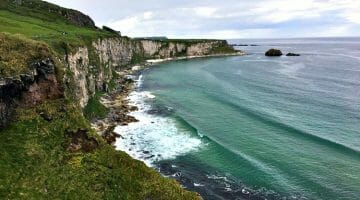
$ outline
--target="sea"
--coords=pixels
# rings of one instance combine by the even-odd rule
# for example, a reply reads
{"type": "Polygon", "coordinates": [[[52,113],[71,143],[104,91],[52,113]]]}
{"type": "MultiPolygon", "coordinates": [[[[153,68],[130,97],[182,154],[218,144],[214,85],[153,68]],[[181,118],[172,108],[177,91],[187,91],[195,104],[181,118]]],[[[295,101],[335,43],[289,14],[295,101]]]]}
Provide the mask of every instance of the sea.
{"type": "Polygon", "coordinates": [[[298,38],[296,39],[253,39],[229,40],[229,44],[242,44],[236,48],[247,52],[246,56],[238,56],[203,58],[165,62],[149,67],[136,75],[137,89],[129,95],[129,101],[140,109],[129,114],[141,121],[116,127],[116,131],[124,137],[116,140],[116,147],[157,170],[164,176],[178,180],[184,188],[197,192],[206,200],[219,199],[307,199],[311,200],[360,199],[360,38],[298,38]],[[301,54],[295,57],[267,57],[263,54],[270,48],[280,49],[284,54],[291,52],[301,54]]]}

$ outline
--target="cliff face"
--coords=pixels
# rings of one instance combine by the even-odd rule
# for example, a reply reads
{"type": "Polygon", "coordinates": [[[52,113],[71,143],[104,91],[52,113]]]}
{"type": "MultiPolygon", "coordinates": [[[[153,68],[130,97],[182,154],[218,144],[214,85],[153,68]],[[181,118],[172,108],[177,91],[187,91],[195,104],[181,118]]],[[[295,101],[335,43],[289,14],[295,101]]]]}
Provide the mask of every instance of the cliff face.
{"type": "Polygon", "coordinates": [[[93,41],[91,47],[81,47],[75,53],[68,55],[68,59],[67,61],[69,68],[73,75],[75,92],[76,96],[80,103],[81,107],[85,107],[89,99],[97,90],[106,91],[109,87],[110,82],[114,77],[115,70],[119,70],[122,67],[137,63],[148,58],[167,58],[181,56],[196,56],[209,55],[214,53],[213,50],[218,47],[227,46],[226,41],[218,40],[195,42],[182,41],[176,42],[170,42],[147,40],[134,40],[124,37],[115,37],[117,38],[100,39],[93,41]]]}
{"type": "MultiPolygon", "coordinates": [[[[74,52],[64,56],[63,64],[68,68],[64,70],[68,72],[63,79],[66,87],[71,89],[73,95],[83,109],[86,105],[90,98],[94,95],[96,91],[102,91],[107,92],[111,81],[113,81],[116,71],[126,66],[140,62],[146,59],[155,58],[167,58],[181,56],[197,56],[214,54],[213,50],[222,46],[227,46],[226,41],[202,41],[198,42],[178,41],[165,41],[139,40],[132,40],[126,37],[114,37],[116,38],[100,39],[93,41],[91,46],[78,47],[74,52]]],[[[0,88],[0,117],[1,121],[0,126],[5,125],[10,118],[16,105],[28,106],[32,106],[42,102],[48,99],[56,98],[63,95],[63,91],[55,76],[54,63],[50,58],[36,63],[33,67],[34,72],[30,74],[24,74],[20,76],[22,78],[11,78],[3,79],[0,88]]]]}
{"type": "Polygon", "coordinates": [[[67,87],[72,87],[74,91],[75,95],[78,100],[81,107],[84,107],[89,99],[89,97],[92,93],[93,92],[90,92],[95,90],[93,80],[94,80],[93,75],[89,73],[90,68],[89,63],[89,56],[88,49],[85,47],[80,47],[76,52],[67,56],[67,61],[66,61],[70,71],[72,72],[72,77],[66,77],[66,82],[70,84],[72,84],[67,87]]]}
{"type": "Polygon", "coordinates": [[[214,54],[213,50],[218,47],[227,46],[226,41],[218,40],[211,40],[195,41],[193,42],[184,40],[172,41],[165,41],[144,40],[140,41],[144,50],[144,56],[151,58],[167,58],[181,56],[200,56],[214,54]]]}
{"type": "Polygon", "coordinates": [[[23,74],[18,77],[7,78],[1,81],[0,86],[0,128],[6,125],[13,116],[15,108],[19,106],[22,107],[30,107],[38,104],[43,102],[47,100],[55,99],[63,97],[63,90],[61,84],[59,84],[55,75],[55,71],[54,62],[50,59],[45,59],[47,60],[42,60],[33,64],[33,70],[32,74],[23,74]]]}

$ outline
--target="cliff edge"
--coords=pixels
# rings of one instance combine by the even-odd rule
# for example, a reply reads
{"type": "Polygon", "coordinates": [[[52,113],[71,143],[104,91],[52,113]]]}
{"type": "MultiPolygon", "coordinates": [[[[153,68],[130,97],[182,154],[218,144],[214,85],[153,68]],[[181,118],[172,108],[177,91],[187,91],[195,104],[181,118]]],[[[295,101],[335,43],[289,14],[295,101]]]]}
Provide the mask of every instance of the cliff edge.
{"type": "Polygon", "coordinates": [[[40,0],[5,0],[0,2],[0,153],[0,169],[2,173],[0,181],[0,198],[5,199],[47,199],[51,198],[66,199],[200,199],[197,194],[184,190],[176,181],[165,178],[152,169],[147,168],[143,163],[132,159],[125,152],[116,151],[91,128],[88,119],[83,116],[101,117],[101,112],[105,112],[98,100],[101,94],[117,89],[121,78],[118,72],[149,59],[162,58],[175,58],[181,56],[199,56],[235,53],[236,51],[223,40],[165,40],[133,39],[121,36],[115,32],[95,27],[93,20],[81,12],[64,8],[40,0]],[[86,114],[90,109],[91,115],[86,114]]]}

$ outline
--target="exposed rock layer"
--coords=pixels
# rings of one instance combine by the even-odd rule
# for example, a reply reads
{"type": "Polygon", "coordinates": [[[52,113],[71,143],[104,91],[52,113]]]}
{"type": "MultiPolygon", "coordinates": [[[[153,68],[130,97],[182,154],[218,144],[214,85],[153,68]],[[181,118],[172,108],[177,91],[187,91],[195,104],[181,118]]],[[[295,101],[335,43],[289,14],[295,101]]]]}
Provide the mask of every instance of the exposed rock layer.
{"type": "Polygon", "coordinates": [[[34,63],[32,67],[34,70],[31,75],[23,74],[18,77],[14,78],[7,78],[0,83],[0,128],[6,125],[14,114],[14,109],[19,105],[23,107],[28,107],[33,106],[46,100],[59,98],[63,96],[63,90],[61,86],[58,82],[55,75],[55,68],[53,60],[47,59],[34,63]]]}
{"type": "MultiPolygon", "coordinates": [[[[130,65],[152,58],[171,58],[181,56],[202,56],[216,54],[214,50],[217,48],[228,47],[226,41],[218,40],[186,41],[187,40],[173,41],[139,40],[133,40],[126,37],[113,37],[115,38],[98,39],[89,46],[78,47],[78,48],[64,56],[63,64],[67,67],[65,76],[62,81],[79,103],[83,109],[86,105],[90,98],[94,95],[96,91],[108,92],[109,86],[117,75],[116,71],[130,65]]],[[[55,75],[55,68],[53,60],[47,59],[36,63],[31,67],[35,70],[30,74],[24,74],[17,77],[1,80],[0,89],[0,127],[6,124],[14,113],[14,108],[19,105],[25,106],[33,106],[46,100],[58,98],[63,96],[64,92],[55,75]]]]}

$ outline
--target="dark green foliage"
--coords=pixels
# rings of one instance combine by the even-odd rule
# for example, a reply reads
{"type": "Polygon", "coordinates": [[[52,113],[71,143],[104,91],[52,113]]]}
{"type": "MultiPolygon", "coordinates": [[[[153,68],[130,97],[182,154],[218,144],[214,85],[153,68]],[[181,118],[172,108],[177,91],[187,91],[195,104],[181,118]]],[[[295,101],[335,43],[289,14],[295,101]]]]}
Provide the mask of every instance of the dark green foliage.
{"type": "Polygon", "coordinates": [[[215,47],[211,50],[211,54],[220,54],[235,53],[235,52],[234,48],[226,44],[222,45],[220,45],[215,47]]]}
{"type": "Polygon", "coordinates": [[[106,117],[109,110],[100,102],[100,100],[101,96],[105,93],[100,92],[96,92],[95,95],[90,98],[88,102],[83,111],[84,112],[84,116],[88,119],[91,120],[95,118],[102,118],[106,117]]]}
{"type": "Polygon", "coordinates": [[[109,27],[105,26],[103,26],[102,29],[111,33],[118,34],[120,35],[120,31],[117,31],[109,27]]]}
{"type": "Polygon", "coordinates": [[[143,62],[145,59],[143,55],[136,52],[134,52],[133,56],[131,58],[130,64],[135,64],[143,62]]]}

